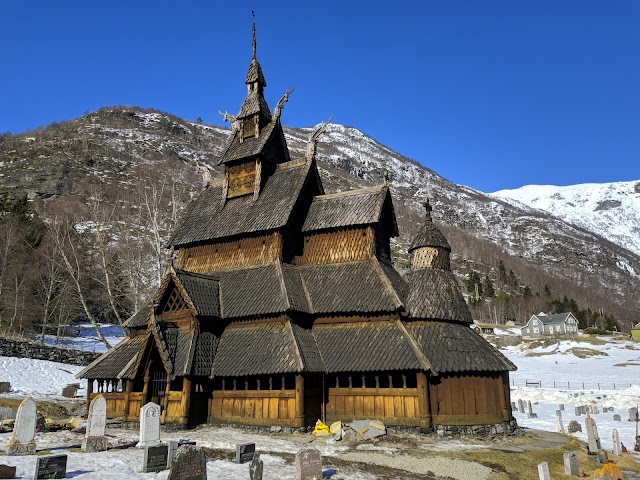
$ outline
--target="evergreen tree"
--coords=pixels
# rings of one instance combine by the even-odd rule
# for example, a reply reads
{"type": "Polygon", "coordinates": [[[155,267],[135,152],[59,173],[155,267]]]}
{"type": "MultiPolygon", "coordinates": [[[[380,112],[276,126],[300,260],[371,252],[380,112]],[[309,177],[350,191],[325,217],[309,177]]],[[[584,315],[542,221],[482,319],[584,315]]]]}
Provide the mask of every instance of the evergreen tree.
{"type": "Polygon", "coordinates": [[[507,275],[505,266],[502,260],[499,261],[498,270],[498,278],[499,282],[503,285],[507,283],[507,275]]]}
{"type": "Polygon", "coordinates": [[[488,275],[485,275],[482,285],[482,290],[485,298],[489,298],[494,296],[495,294],[495,290],[492,282],[488,275]]]}
{"type": "Polygon", "coordinates": [[[551,293],[548,285],[546,284],[545,283],[544,290],[544,294],[549,297],[551,296],[551,293]]]}
{"type": "Polygon", "coordinates": [[[479,273],[473,270],[472,270],[467,280],[467,292],[471,293],[479,298],[483,296],[482,293],[482,282],[479,273]],[[476,293],[476,287],[477,289],[477,296],[476,293]]]}

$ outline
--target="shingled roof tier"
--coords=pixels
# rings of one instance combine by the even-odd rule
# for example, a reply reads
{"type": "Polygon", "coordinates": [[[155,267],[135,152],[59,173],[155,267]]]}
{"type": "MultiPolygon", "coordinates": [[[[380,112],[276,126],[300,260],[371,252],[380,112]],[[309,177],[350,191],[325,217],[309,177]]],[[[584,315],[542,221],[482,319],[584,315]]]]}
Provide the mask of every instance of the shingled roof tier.
{"type": "Polygon", "coordinates": [[[149,317],[151,313],[151,301],[147,302],[125,321],[122,326],[126,328],[135,328],[146,327],[148,324],[149,317]]]}
{"type": "Polygon", "coordinates": [[[310,304],[310,312],[313,313],[386,312],[396,311],[404,308],[403,288],[394,289],[394,286],[404,287],[404,282],[394,269],[383,268],[377,258],[371,258],[363,261],[309,266],[300,266],[296,269],[301,276],[306,294],[310,304]]]}
{"type": "MultiPolygon", "coordinates": [[[[375,224],[380,221],[386,201],[392,213],[393,208],[388,186],[376,186],[352,191],[318,196],[314,197],[303,226],[303,232],[351,226],[375,224]]],[[[395,220],[395,215],[391,215],[393,219],[393,236],[397,235],[397,226],[395,220]]]]}
{"type": "Polygon", "coordinates": [[[207,316],[220,316],[219,287],[219,281],[217,277],[210,276],[179,270],[176,275],[196,310],[196,315],[207,316]]]}
{"type": "Polygon", "coordinates": [[[417,319],[450,320],[458,322],[472,323],[472,316],[457,283],[455,276],[452,271],[437,269],[418,269],[410,271],[405,278],[410,286],[407,300],[407,309],[411,317],[417,319]]]}
{"type": "Polygon", "coordinates": [[[422,352],[433,367],[434,371],[440,374],[459,372],[495,372],[516,370],[515,365],[510,361],[480,335],[473,331],[466,325],[442,322],[427,322],[417,321],[404,324],[407,330],[415,340],[422,352]]]}
{"type": "Polygon", "coordinates": [[[250,92],[246,97],[236,118],[244,118],[252,115],[258,113],[262,114],[267,119],[271,119],[272,117],[269,107],[263,95],[257,92],[250,92]]]}
{"type": "Polygon", "coordinates": [[[184,331],[174,327],[170,328],[160,329],[160,334],[164,342],[165,349],[159,350],[168,356],[165,359],[166,363],[172,366],[171,374],[172,378],[187,375],[191,373],[191,367],[195,350],[196,334],[195,330],[184,331]]]}
{"type": "Polygon", "coordinates": [[[229,325],[224,331],[220,339],[214,362],[212,376],[239,376],[297,372],[303,371],[304,367],[290,326],[285,322],[270,322],[272,323],[248,324],[241,323],[229,325]]]}
{"type": "Polygon", "coordinates": [[[398,322],[383,322],[379,321],[329,325],[331,324],[314,325],[313,334],[316,341],[327,373],[404,370],[427,370],[430,366],[419,358],[419,353],[415,351],[398,322]]]}
{"type": "Polygon", "coordinates": [[[148,339],[150,335],[146,334],[128,338],[121,342],[117,345],[110,349],[87,366],[76,375],[77,378],[106,379],[113,379],[132,378],[133,370],[139,353],[143,350],[145,343],[148,339]]]}
{"type": "Polygon", "coordinates": [[[197,199],[193,201],[187,213],[170,240],[170,244],[174,247],[243,234],[274,230],[285,226],[288,222],[297,200],[306,181],[316,171],[312,167],[313,163],[295,162],[288,162],[278,165],[274,173],[269,178],[257,199],[250,195],[234,198],[223,203],[223,189],[221,184],[211,186],[204,190],[197,199]]]}
{"type": "Polygon", "coordinates": [[[282,141],[286,143],[282,129],[277,122],[272,121],[263,127],[258,137],[253,137],[245,138],[241,143],[239,132],[235,132],[222,157],[217,165],[222,165],[245,159],[250,159],[259,155],[266,147],[270,140],[275,139],[280,136],[282,141]]]}
{"type": "Polygon", "coordinates": [[[202,332],[197,336],[194,356],[191,374],[198,376],[209,376],[211,373],[219,340],[213,333],[207,332],[202,332]]]}

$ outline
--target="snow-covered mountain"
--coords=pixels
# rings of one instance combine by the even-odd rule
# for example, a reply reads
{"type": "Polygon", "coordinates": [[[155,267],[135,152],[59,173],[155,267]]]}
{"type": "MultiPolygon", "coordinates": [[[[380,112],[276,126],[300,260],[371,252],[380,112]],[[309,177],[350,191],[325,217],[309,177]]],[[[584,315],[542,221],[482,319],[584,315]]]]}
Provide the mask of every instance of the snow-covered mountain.
{"type": "Polygon", "coordinates": [[[567,186],[529,185],[514,190],[500,190],[490,195],[508,201],[512,201],[516,205],[524,204],[547,212],[567,222],[597,234],[616,244],[640,255],[640,181],[595,184],[593,183],[567,186]]]}

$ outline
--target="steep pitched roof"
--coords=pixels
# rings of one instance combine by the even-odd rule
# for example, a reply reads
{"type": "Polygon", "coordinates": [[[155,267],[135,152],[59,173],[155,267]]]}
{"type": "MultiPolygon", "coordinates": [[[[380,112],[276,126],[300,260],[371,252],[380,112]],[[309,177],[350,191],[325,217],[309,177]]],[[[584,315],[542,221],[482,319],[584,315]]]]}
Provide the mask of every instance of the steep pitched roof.
{"type": "Polygon", "coordinates": [[[144,349],[144,346],[149,337],[148,334],[127,338],[106,352],[91,363],[76,375],[77,378],[100,379],[111,379],[132,378],[131,375],[138,356],[144,349]]]}
{"type": "Polygon", "coordinates": [[[467,325],[443,322],[405,322],[405,327],[417,343],[421,350],[433,367],[434,372],[441,374],[446,373],[482,371],[514,371],[517,367],[481,336],[474,332],[467,325]]]}
{"type": "Polygon", "coordinates": [[[238,235],[278,229],[287,224],[305,183],[317,174],[314,163],[289,162],[278,165],[274,173],[268,179],[255,202],[252,196],[243,196],[223,201],[221,184],[208,186],[191,205],[187,213],[170,240],[170,245],[177,246],[238,235]]]}
{"type": "Polygon", "coordinates": [[[235,132],[222,157],[217,165],[221,165],[244,159],[249,159],[258,156],[270,141],[280,136],[282,141],[286,142],[282,129],[279,122],[273,121],[263,127],[258,137],[249,137],[240,142],[240,136],[238,131],[235,132]]]}
{"type": "MultiPolygon", "coordinates": [[[[393,213],[393,206],[388,186],[377,186],[345,192],[315,196],[309,210],[303,226],[303,232],[349,226],[374,224],[380,221],[386,201],[393,213]]],[[[395,220],[395,215],[392,214],[393,228],[393,235],[397,235],[397,226],[395,220]]]]}
{"type": "Polygon", "coordinates": [[[534,317],[539,320],[542,324],[549,325],[562,324],[566,322],[566,321],[572,313],[558,313],[560,314],[540,315],[534,315],[532,318],[534,317]]]}
{"type": "Polygon", "coordinates": [[[434,223],[431,216],[431,207],[427,198],[424,203],[426,212],[425,216],[425,220],[418,233],[412,242],[408,250],[409,253],[418,248],[425,247],[440,247],[445,249],[450,252],[451,248],[446,238],[434,223]]]}
{"type": "Polygon", "coordinates": [[[460,290],[454,275],[452,271],[437,269],[416,269],[409,272],[406,277],[409,287],[409,292],[407,300],[407,309],[411,317],[418,319],[450,320],[467,323],[472,323],[472,318],[468,307],[460,290]]]}
{"type": "Polygon", "coordinates": [[[257,324],[246,324],[238,323],[229,325],[224,331],[220,339],[214,362],[212,376],[237,376],[300,372],[303,368],[296,344],[288,326],[283,321],[257,324]]]}
{"type": "Polygon", "coordinates": [[[404,300],[402,296],[402,291],[396,291],[394,285],[400,285],[404,283],[397,273],[393,274],[389,269],[383,269],[376,257],[362,261],[332,264],[305,266],[296,267],[302,279],[306,295],[310,303],[310,312],[315,313],[379,312],[397,311],[404,308],[404,300]]]}
{"type": "Polygon", "coordinates": [[[140,308],[129,317],[122,325],[123,327],[128,328],[135,328],[146,327],[148,324],[149,317],[151,314],[151,309],[152,305],[151,301],[148,301],[140,308]]]}
{"type": "MultiPolygon", "coordinates": [[[[236,118],[243,118],[258,113],[262,114],[267,119],[271,119],[272,117],[269,107],[263,95],[258,92],[250,92],[245,98],[238,114],[236,118]]],[[[251,74],[251,66],[250,68],[249,74],[251,74]]],[[[259,74],[262,74],[261,69],[259,74]]]]}
{"type": "Polygon", "coordinates": [[[327,373],[352,371],[354,372],[402,370],[427,370],[429,367],[411,345],[411,341],[397,322],[362,322],[358,323],[328,324],[314,325],[313,333],[327,373]]]}
{"type": "Polygon", "coordinates": [[[196,309],[196,314],[203,316],[220,316],[219,287],[219,279],[216,277],[178,270],[176,275],[185,292],[196,309]]]}

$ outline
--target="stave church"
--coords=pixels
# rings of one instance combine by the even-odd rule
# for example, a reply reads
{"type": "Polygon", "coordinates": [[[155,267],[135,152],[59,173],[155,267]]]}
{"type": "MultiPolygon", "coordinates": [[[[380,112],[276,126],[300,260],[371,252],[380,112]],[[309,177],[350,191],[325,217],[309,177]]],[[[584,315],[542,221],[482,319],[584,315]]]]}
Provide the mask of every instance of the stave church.
{"type": "Polygon", "coordinates": [[[137,422],[141,406],[152,401],[162,406],[161,422],[188,427],[203,423],[294,427],[308,427],[320,419],[326,422],[377,419],[388,425],[406,426],[442,432],[509,432],[515,428],[510,399],[509,374],[516,366],[469,327],[472,318],[450,267],[451,246],[431,218],[431,207],[426,199],[424,223],[409,248],[411,270],[403,277],[394,269],[389,240],[399,234],[388,180],[377,186],[339,193],[324,192],[315,159],[316,144],[326,126],[322,124],[311,134],[304,158],[291,158],[281,123],[281,114],[290,92],[286,92],[272,113],[264,97],[265,77],[256,56],[255,24],[253,25],[253,52],[245,82],[248,91],[237,115],[231,118],[233,134],[219,164],[224,170],[223,181],[208,184],[188,209],[169,242],[175,257],[154,297],[125,323],[128,337],[77,374],[88,381],[87,403],[100,393],[106,398],[109,416],[137,422]]]}

